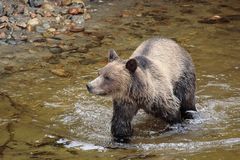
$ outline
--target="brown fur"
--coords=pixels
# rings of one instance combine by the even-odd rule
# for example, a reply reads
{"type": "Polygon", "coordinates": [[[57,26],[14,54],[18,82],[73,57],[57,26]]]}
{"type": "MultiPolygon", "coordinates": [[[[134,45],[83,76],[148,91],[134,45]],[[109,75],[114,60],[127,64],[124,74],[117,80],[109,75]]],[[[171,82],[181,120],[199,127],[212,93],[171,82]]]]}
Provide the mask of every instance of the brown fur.
{"type": "Polygon", "coordinates": [[[128,60],[121,60],[114,50],[110,50],[109,55],[109,62],[105,67],[100,70],[98,78],[87,85],[89,91],[96,94],[112,96],[114,109],[111,129],[113,136],[117,139],[128,139],[132,134],[131,121],[139,109],[143,109],[145,112],[162,119],[171,124],[181,122],[186,115],[185,113],[190,110],[196,110],[195,105],[195,70],[190,57],[186,50],[185,50],[172,40],[163,38],[154,38],[144,42],[139,46],[128,60]]]}

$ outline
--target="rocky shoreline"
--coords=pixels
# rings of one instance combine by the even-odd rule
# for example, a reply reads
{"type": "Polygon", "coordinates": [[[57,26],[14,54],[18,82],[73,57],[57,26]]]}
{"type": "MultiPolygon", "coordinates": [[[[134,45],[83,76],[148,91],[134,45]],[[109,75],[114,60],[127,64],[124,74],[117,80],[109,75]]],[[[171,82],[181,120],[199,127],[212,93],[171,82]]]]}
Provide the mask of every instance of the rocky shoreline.
{"type": "Polygon", "coordinates": [[[40,35],[43,37],[49,37],[51,36],[69,32],[80,32],[84,31],[85,24],[85,20],[91,19],[91,17],[87,8],[82,0],[26,0],[16,0],[18,1],[10,0],[4,0],[0,2],[0,45],[6,44],[10,44],[14,45],[17,44],[21,44],[25,42],[32,42],[33,40],[31,39],[32,35],[40,35]]]}

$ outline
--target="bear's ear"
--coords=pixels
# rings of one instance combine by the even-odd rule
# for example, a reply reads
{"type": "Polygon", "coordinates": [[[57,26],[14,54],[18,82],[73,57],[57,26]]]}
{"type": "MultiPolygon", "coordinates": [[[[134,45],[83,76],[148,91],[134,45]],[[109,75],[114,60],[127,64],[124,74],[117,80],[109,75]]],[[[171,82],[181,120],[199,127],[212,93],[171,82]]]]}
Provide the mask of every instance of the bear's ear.
{"type": "Polygon", "coordinates": [[[136,70],[138,65],[136,59],[133,58],[133,59],[128,60],[126,64],[126,68],[128,69],[130,73],[134,73],[136,70]]]}
{"type": "Polygon", "coordinates": [[[108,62],[112,62],[113,61],[119,59],[119,57],[115,51],[114,49],[110,49],[108,53],[108,62]]]}

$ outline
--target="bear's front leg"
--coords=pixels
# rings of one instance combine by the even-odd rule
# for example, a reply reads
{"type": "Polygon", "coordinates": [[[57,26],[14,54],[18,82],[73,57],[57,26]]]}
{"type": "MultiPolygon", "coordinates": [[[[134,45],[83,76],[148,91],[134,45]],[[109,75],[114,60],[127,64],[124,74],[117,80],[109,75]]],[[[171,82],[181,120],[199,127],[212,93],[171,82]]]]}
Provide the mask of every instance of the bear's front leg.
{"type": "Polygon", "coordinates": [[[136,114],[138,110],[137,106],[134,105],[128,102],[114,100],[113,103],[113,114],[111,127],[111,131],[114,141],[119,142],[128,142],[133,133],[133,128],[132,130],[131,122],[133,118],[136,114]]]}

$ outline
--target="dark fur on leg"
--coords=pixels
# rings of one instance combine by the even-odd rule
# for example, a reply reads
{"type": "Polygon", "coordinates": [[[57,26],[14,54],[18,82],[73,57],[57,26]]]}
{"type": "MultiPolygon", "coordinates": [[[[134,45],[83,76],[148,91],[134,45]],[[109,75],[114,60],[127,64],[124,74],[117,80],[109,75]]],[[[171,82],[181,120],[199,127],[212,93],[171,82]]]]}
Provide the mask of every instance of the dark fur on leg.
{"type": "Polygon", "coordinates": [[[125,143],[130,141],[130,137],[132,136],[133,132],[132,125],[131,127],[131,122],[134,116],[135,115],[136,115],[138,108],[130,103],[129,103],[122,101],[118,101],[114,100],[113,103],[113,114],[111,127],[111,131],[113,138],[114,141],[119,142],[123,142],[125,143]]]}
{"type": "Polygon", "coordinates": [[[190,114],[192,113],[187,111],[196,111],[195,102],[195,75],[193,72],[188,73],[186,72],[188,71],[184,72],[182,76],[180,77],[179,81],[175,84],[174,91],[175,96],[180,100],[180,105],[181,105],[180,109],[182,118],[185,119],[193,119],[193,116],[190,114]]]}

